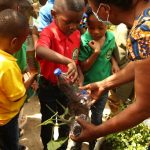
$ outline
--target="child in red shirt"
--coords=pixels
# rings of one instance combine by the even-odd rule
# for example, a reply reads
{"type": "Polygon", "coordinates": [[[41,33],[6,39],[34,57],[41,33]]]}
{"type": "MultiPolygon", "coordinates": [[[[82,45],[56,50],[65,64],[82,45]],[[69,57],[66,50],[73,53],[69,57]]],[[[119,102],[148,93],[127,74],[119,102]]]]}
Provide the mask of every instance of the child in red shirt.
{"type": "MultiPolygon", "coordinates": [[[[63,113],[62,109],[58,104],[57,106],[56,100],[58,100],[62,105],[67,106],[67,99],[64,95],[59,89],[57,85],[57,81],[54,75],[54,70],[59,67],[63,72],[67,72],[69,77],[72,76],[74,81],[78,76],[80,70],[78,66],[78,56],[80,45],[80,33],[77,29],[83,14],[84,6],[84,0],[59,0],[55,0],[54,7],[52,11],[53,18],[53,22],[41,32],[37,45],[36,51],[39,63],[40,63],[41,75],[39,83],[38,95],[40,102],[41,106],[42,122],[50,118],[53,114],[46,105],[50,106],[54,111],[58,111],[59,115],[63,113]]],[[[44,150],[48,149],[47,148],[47,144],[50,140],[52,136],[52,125],[41,126],[41,136],[44,147],[44,150]]],[[[61,126],[59,131],[60,137],[64,137],[68,135],[69,130],[67,126],[61,126]]],[[[66,149],[66,145],[63,145],[60,149],[66,149]]]]}

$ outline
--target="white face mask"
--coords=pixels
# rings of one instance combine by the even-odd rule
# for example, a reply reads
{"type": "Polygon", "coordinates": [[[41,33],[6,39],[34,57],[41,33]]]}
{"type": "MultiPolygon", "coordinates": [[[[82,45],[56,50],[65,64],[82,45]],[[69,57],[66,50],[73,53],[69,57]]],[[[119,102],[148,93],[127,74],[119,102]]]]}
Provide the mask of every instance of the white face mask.
{"type": "MultiPolygon", "coordinates": [[[[98,15],[99,10],[102,5],[106,5],[102,3],[101,2],[96,12],[92,11],[94,15],[97,19],[98,21],[103,23],[107,25],[110,25],[111,23],[109,20],[109,14],[108,12],[107,20],[105,22],[102,18],[101,19],[98,15]]],[[[108,7],[110,8],[109,5],[108,7]]]]}

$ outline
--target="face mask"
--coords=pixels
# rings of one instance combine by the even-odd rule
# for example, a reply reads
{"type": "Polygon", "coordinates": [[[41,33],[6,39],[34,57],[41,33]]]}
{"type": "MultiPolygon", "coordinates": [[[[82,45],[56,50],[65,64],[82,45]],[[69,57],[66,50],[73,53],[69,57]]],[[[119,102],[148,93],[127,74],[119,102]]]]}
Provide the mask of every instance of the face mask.
{"type": "Polygon", "coordinates": [[[101,19],[98,15],[99,10],[102,5],[102,4],[101,2],[96,12],[92,11],[94,15],[97,19],[98,21],[103,23],[107,25],[110,25],[111,23],[109,20],[109,14],[108,12],[107,20],[105,22],[102,18],[101,19]]]}

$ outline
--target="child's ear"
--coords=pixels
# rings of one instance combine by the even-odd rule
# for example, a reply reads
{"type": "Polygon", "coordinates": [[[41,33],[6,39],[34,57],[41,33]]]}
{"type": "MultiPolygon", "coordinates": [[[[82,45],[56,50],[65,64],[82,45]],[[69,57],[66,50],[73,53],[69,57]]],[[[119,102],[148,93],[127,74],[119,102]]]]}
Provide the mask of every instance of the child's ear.
{"type": "Polygon", "coordinates": [[[53,8],[51,11],[51,14],[53,17],[55,19],[57,15],[55,10],[53,8]]]}
{"type": "Polygon", "coordinates": [[[11,49],[14,50],[15,50],[17,45],[18,45],[18,39],[19,38],[15,37],[11,40],[10,45],[11,49]]]}

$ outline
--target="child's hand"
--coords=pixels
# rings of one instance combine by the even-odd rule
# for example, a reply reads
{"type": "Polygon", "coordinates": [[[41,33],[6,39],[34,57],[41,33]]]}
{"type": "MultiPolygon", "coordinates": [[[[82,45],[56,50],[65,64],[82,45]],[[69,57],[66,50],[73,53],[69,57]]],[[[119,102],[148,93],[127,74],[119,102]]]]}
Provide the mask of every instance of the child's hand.
{"type": "Polygon", "coordinates": [[[118,65],[119,64],[113,64],[112,67],[112,74],[117,73],[119,70],[120,72],[120,69],[118,65]]]}
{"type": "Polygon", "coordinates": [[[39,85],[37,81],[35,80],[34,80],[31,86],[34,91],[38,91],[37,90],[39,87],[39,85]]]}
{"type": "Polygon", "coordinates": [[[105,36],[101,38],[101,39],[97,41],[93,40],[89,42],[89,46],[94,50],[94,53],[98,53],[98,55],[101,51],[101,49],[105,41],[105,36]]]}
{"type": "Polygon", "coordinates": [[[83,86],[84,78],[84,76],[79,76],[81,77],[78,77],[77,81],[79,86],[83,86]]]}
{"type": "Polygon", "coordinates": [[[117,73],[120,69],[116,60],[112,55],[111,61],[112,63],[112,74],[117,73]]]}
{"type": "Polygon", "coordinates": [[[99,41],[97,41],[93,40],[89,42],[89,46],[93,49],[94,53],[98,53],[99,54],[101,50],[101,45],[99,41]]]}
{"type": "Polygon", "coordinates": [[[28,72],[23,75],[24,79],[24,84],[27,90],[30,86],[31,86],[35,79],[37,75],[37,73],[36,72],[31,74],[29,73],[31,72],[28,72]]]}
{"type": "Polygon", "coordinates": [[[72,60],[68,65],[68,73],[67,71],[68,77],[72,79],[72,82],[75,82],[76,81],[78,77],[78,73],[76,63],[72,60]]]}

